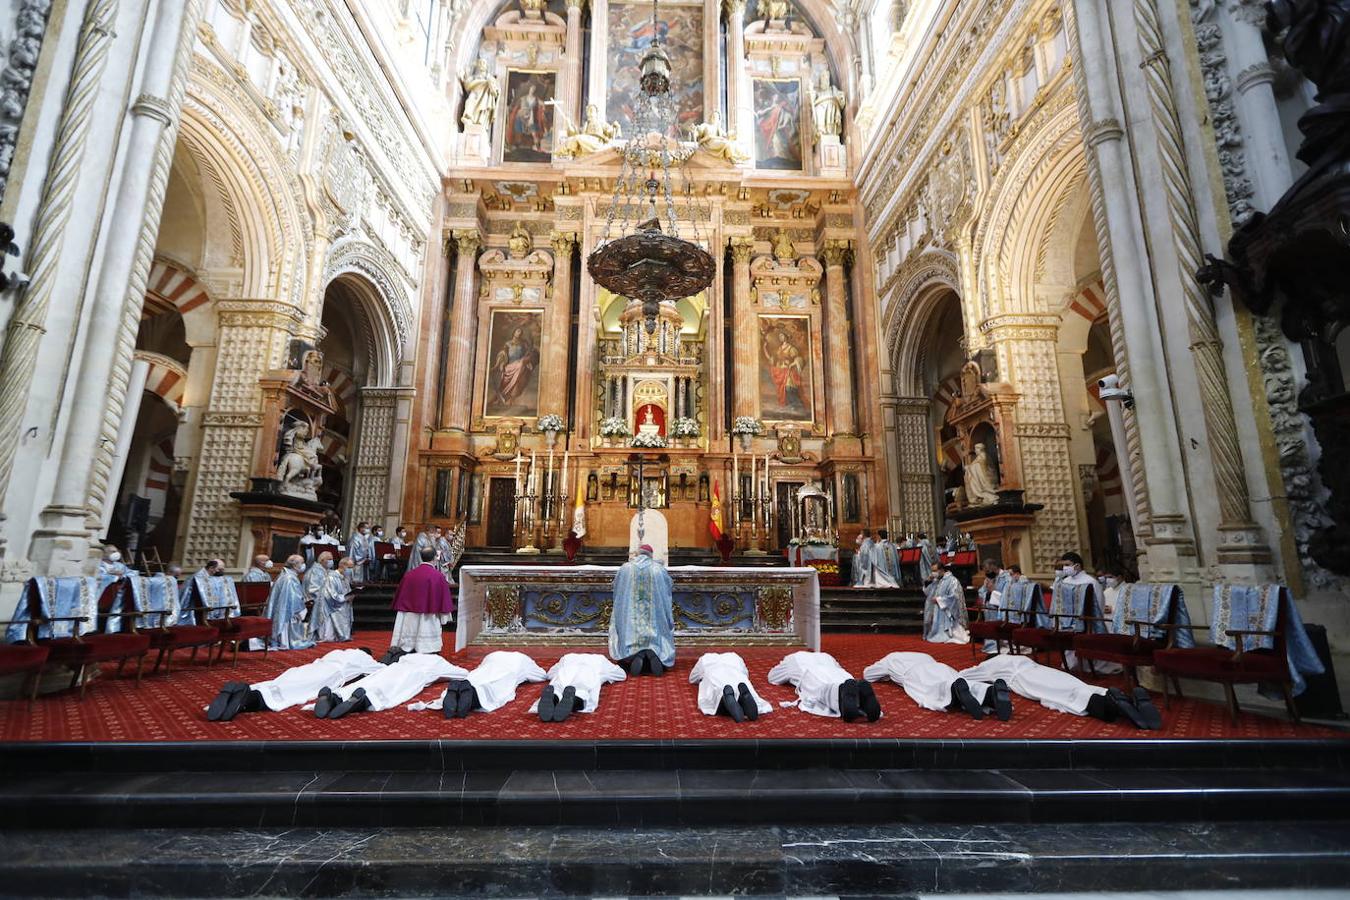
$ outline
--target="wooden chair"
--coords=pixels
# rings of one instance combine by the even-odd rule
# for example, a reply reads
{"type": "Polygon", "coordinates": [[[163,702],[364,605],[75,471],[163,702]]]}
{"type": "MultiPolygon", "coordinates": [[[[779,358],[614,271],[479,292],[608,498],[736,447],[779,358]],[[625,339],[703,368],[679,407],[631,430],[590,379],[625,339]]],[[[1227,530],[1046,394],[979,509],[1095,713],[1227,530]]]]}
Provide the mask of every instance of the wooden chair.
{"type": "MultiPolygon", "coordinates": [[[[71,637],[41,639],[37,636],[42,625],[64,621],[75,623],[85,620],[80,617],[48,617],[43,614],[37,579],[32,579],[27,588],[29,607],[29,635],[32,643],[49,651],[48,664],[69,666],[73,671],[70,689],[79,684],[81,701],[85,698],[87,683],[83,678],[88,666],[117,660],[119,676],[129,659],[136,658],[136,688],[140,686],[145,655],[150,650],[150,637],[138,632],[133,624],[128,631],[109,633],[96,631],[80,636],[77,624],[71,637]]],[[[110,616],[121,617],[126,622],[133,622],[143,614],[121,612],[116,608],[123,585],[121,578],[108,584],[99,595],[97,619],[105,623],[110,616]]]]}
{"type": "MultiPolygon", "coordinates": [[[[1082,612],[1077,614],[1044,612],[1040,614],[1050,619],[1051,627],[1036,625],[1025,625],[1015,628],[1012,633],[1012,644],[1028,649],[1033,657],[1040,653],[1058,653],[1061,667],[1068,672],[1067,652],[1074,648],[1074,640],[1082,628],[1078,623],[1093,621],[1098,600],[1090,586],[1085,594],[1082,612]]],[[[1051,590],[1044,591],[1043,595],[1052,605],[1051,590]]]]}
{"type": "MultiPolygon", "coordinates": [[[[24,642],[0,645],[0,676],[28,673],[25,686],[30,705],[36,698],[42,674],[50,654],[50,648],[37,645],[26,640],[24,642]]],[[[7,626],[17,623],[9,621],[0,621],[0,626],[7,626]]]]}
{"type": "Polygon", "coordinates": [[[263,639],[264,659],[268,652],[273,623],[271,619],[258,613],[265,611],[272,585],[266,582],[238,582],[236,586],[241,615],[231,615],[232,609],[226,607],[224,619],[206,619],[207,624],[214,624],[220,635],[220,650],[217,659],[223,658],[227,642],[233,646],[232,665],[237,666],[240,643],[255,638],[263,639]]]}
{"type": "MultiPolygon", "coordinates": [[[[980,645],[987,640],[993,640],[1001,651],[1005,643],[1011,653],[1014,645],[1013,636],[1017,629],[1034,625],[1036,613],[1044,604],[1044,587],[1034,584],[1029,609],[1020,609],[1009,606],[990,607],[981,603],[967,607],[969,622],[970,643],[972,655],[978,659],[980,645]]],[[[1003,596],[1006,604],[1010,590],[1003,596]]]]}
{"type": "Polygon", "coordinates": [[[158,651],[155,664],[151,674],[157,674],[162,663],[166,676],[170,672],[173,655],[179,649],[192,648],[192,654],[188,664],[194,663],[201,648],[207,648],[206,659],[208,667],[212,662],[212,647],[222,640],[216,626],[201,623],[182,625],[168,622],[169,611],[146,611],[142,616],[157,619],[158,624],[143,630],[150,638],[150,649],[158,651]]]}
{"type": "MultiPolygon", "coordinates": [[[[1164,627],[1173,624],[1178,615],[1177,604],[1185,602],[1180,588],[1174,585],[1167,585],[1163,588],[1170,588],[1164,622],[1158,625],[1145,621],[1126,618],[1123,623],[1131,629],[1128,633],[1081,633],[1073,639],[1073,650],[1080,658],[1118,663],[1124,668],[1130,689],[1138,686],[1137,667],[1153,665],[1155,653],[1159,650],[1173,648],[1178,630],[1164,627]],[[1153,636],[1155,629],[1165,629],[1166,636],[1158,639],[1153,636]]],[[[1109,621],[1103,618],[1090,617],[1090,621],[1109,621]]],[[[1124,597],[1116,602],[1125,602],[1124,597]]]]}

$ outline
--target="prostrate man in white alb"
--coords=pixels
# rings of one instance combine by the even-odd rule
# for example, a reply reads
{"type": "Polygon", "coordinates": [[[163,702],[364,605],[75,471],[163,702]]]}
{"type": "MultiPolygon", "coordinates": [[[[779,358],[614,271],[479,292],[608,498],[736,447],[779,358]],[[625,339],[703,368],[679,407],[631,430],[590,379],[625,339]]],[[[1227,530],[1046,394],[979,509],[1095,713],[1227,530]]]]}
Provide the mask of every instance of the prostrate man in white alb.
{"type": "Polygon", "coordinates": [[[487,654],[477,667],[463,679],[454,679],[450,681],[444,694],[436,700],[424,704],[414,703],[409,709],[441,709],[446,719],[467,717],[472,711],[494,712],[509,703],[515,698],[519,685],[525,682],[541,682],[547,680],[547,673],[528,656],[516,651],[494,651],[487,654]]]}
{"type": "Polygon", "coordinates": [[[922,708],[937,711],[960,709],[980,721],[988,711],[1004,722],[1011,718],[1012,710],[1008,684],[1000,678],[990,683],[964,678],[953,668],[937,661],[927,654],[916,652],[892,652],[864,670],[864,678],[869,682],[890,680],[902,687],[906,694],[922,708]]]}
{"type": "Polygon", "coordinates": [[[370,711],[375,712],[391,709],[413,698],[428,686],[436,682],[465,678],[469,673],[461,667],[451,664],[439,655],[424,653],[408,653],[398,657],[394,662],[373,673],[339,688],[320,690],[314,709],[315,717],[334,719],[356,712],[370,711]]]}
{"type": "Polygon", "coordinates": [[[209,721],[229,721],[240,713],[283,710],[313,700],[323,689],[331,690],[357,677],[375,672],[384,667],[374,660],[369,649],[334,649],[313,662],[287,669],[274,679],[250,685],[241,681],[227,682],[206,710],[209,721]]]}
{"type": "Polygon", "coordinates": [[[529,712],[535,714],[544,722],[563,722],[574,712],[591,713],[597,709],[603,684],[627,680],[624,670],[600,654],[567,653],[546,673],[550,683],[544,688],[539,701],[532,705],[529,712]]]}
{"type": "Polygon", "coordinates": [[[1014,693],[1039,702],[1048,709],[1079,716],[1087,715],[1110,723],[1123,716],[1140,729],[1155,730],[1161,728],[1162,720],[1147,691],[1137,687],[1131,696],[1116,688],[1104,688],[1088,684],[1062,670],[1042,665],[1025,656],[1004,654],[991,656],[979,664],[961,671],[959,675],[969,681],[994,682],[1002,678],[1014,693]]]}
{"type": "Polygon", "coordinates": [[[799,698],[799,708],[804,712],[827,717],[840,717],[850,722],[865,716],[869,722],[874,722],[881,717],[881,706],[870,683],[855,678],[838,664],[832,655],[823,652],[797,651],[787,656],[769,672],[768,679],[773,684],[790,683],[795,687],[799,698]]]}
{"type": "Polygon", "coordinates": [[[690,674],[689,681],[699,685],[697,700],[698,708],[706,715],[726,714],[738,723],[746,720],[755,721],[760,714],[772,712],[772,706],[754,691],[744,660],[735,652],[717,653],[709,652],[700,657],[690,674]]]}

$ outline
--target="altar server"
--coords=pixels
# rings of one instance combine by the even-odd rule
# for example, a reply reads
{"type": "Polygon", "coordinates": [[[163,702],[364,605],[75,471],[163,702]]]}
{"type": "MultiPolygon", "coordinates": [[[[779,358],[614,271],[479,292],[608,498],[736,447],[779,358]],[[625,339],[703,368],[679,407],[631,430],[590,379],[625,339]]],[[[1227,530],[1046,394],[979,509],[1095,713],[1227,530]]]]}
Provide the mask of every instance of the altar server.
{"type": "Polygon", "coordinates": [[[238,681],[227,682],[206,710],[209,721],[229,721],[242,712],[279,711],[311,701],[324,689],[332,690],[358,677],[380,670],[384,665],[374,660],[368,649],[336,649],[309,663],[289,668],[273,679],[252,684],[238,681]]]}
{"type": "Polygon", "coordinates": [[[1076,552],[1070,551],[1062,554],[1057,567],[1054,585],[1090,585],[1092,589],[1093,602],[1097,605],[1096,615],[1101,615],[1101,606],[1104,597],[1102,585],[1094,576],[1084,571],[1082,557],[1076,552]]]}
{"type": "Polygon", "coordinates": [[[938,643],[969,643],[969,637],[964,592],[959,580],[950,572],[947,563],[937,562],[934,567],[935,580],[926,592],[923,633],[925,640],[938,643]]]}
{"type": "Polygon", "coordinates": [[[245,573],[242,580],[249,583],[271,582],[272,578],[269,572],[273,564],[269,557],[263,553],[253,557],[252,565],[245,573]]]}
{"type": "Polygon", "coordinates": [[[528,711],[546,722],[563,722],[574,712],[591,713],[597,709],[603,684],[627,680],[623,670],[600,654],[568,653],[546,672],[550,683],[544,688],[540,698],[528,711]]]}
{"type": "Polygon", "coordinates": [[[855,587],[864,587],[871,584],[874,543],[869,529],[863,529],[858,536],[858,544],[853,557],[851,585],[855,587]]]}
{"type": "Polygon", "coordinates": [[[1012,710],[1008,685],[1000,678],[990,683],[964,678],[953,668],[937,661],[927,654],[916,652],[892,652],[864,670],[864,678],[871,683],[889,679],[898,685],[922,708],[937,711],[961,709],[976,720],[981,720],[986,712],[993,712],[1002,722],[1011,718],[1012,710]]]}
{"type": "Polygon", "coordinates": [[[428,686],[438,681],[464,678],[469,674],[466,670],[450,663],[440,656],[432,653],[409,653],[399,657],[395,662],[342,687],[320,690],[314,710],[315,717],[334,719],[356,712],[370,711],[375,712],[391,709],[410,700],[428,686]]]}
{"type": "MultiPolygon", "coordinates": [[[[984,617],[990,621],[1002,618],[999,610],[1004,604],[1004,597],[1011,582],[1011,573],[999,566],[995,560],[987,558],[984,562],[984,580],[978,591],[980,603],[985,609],[984,617]]],[[[983,646],[983,652],[990,654],[999,652],[999,642],[992,639],[986,639],[983,646]]]]}
{"type": "Polygon", "coordinates": [[[744,660],[734,652],[719,653],[709,652],[700,657],[690,674],[689,682],[698,684],[697,707],[706,715],[726,714],[738,723],[746,720],[755,721],[758,716],[772,711],[772,706],[754,691],[744,660]]]}
{"type": "Polygon", "coordinates": [[[412,709],[442,709],[445,718],[464,718],[476,709],[492,713],[515,699],[518,686],[525,682],[541,682],[547,679],[547,673],[526,654],[515,651],[494,651],[487,654],[475,669],[464,678],[451,680],[442,697],[425,705],[413,704],[412,709]]]}
{"type": "Polygon", "coordinates": [[[890,540],[887,529],[878,529],[877,540],[872,551],[872,585],[881,588],[895,588],[901,585],[898,547],[890,540]]]}
{"type": "Polygon", "coordinates": [[[352,593],[353,589],[351,579],[355,564],[351,557],[343,557],[336,569],[328,570],[311,615],[311,632],[318,642],[339,642],[351,640],[353,621],[352,593]]]}
{"type": "Polygon", "coordinates": [[[304,558],[298,554],[288,557],[286,565],[272,585],[267,604],[267,617],[272,620],[271,650],[290,650],[307,649],[315,645],[308,635],[305,620],[307,610],[304,589],[299,578],[305,567],[304,558]]]}
{"type": "Polygon", "coordinates": [[[881,717],[880,703],[870,683],[855,678],[838,664],[834,657],[824,652],[798,651],[788,655],[769,672],[768,679],[773,684],[790,683],[795,687],[799,698],[798,705],[802,711],[824,717],[841,717],[851,722],[865,715],[870,723],[881,717]]]}
{"type": "Polygon", "coordinates": [[[101,589],[111,582],[128,574],[128,567],[122,560],[122,555],[116,546],[107,545],[98,564],[97,572],[101,589]]]}
{"type": "Polygon", "coordinates": [[[609,655],[635,676],[645,673],[659,676],[675,663],[673,603],[673,582],[666,568],[654,558],[652,545],[642,544],[635,558],[620,567],[613,580],[613,606],[609,634],[609,655]]]}
{"type": "Polygon", "coordinates": [[[435,551],[433,547],[427,546],[413,552],[420,555],[419,563],[426,563],[410,570],[399,583],[393,602],[396,615],[391,645],[408,652],[427,653],[440,653],[443,644],[442,627],[455,610],[455,600],[441,572],[434,565],[435,551]]]}
{"type": "Polygon", "coordinates": [[[374,559],[374,540],[370,533],[369,523],[363,521],[358,524],[356,529],[349,539],[349,553],[353,562],[353,567],[350,577],[353,584],[363,583],[371,574],[371,566],[374,559]]]}
{"type": "Polygon", "coordinates": [[[1048,709],[1079,716],[1087,715],[1110,723],[1123,715],[1138,728],[1154,730],[1161,728],[1162,718],[1146,689],[1136,688],[1131,696],[1116,688],[1108,689],[1088,684],[1064,671],[1039,664],[1026,655],[993,655],[982,662],[959,673],[964,679],[989,682],[1003,679],[1013,692],[1039,702],[1048,709]]]}

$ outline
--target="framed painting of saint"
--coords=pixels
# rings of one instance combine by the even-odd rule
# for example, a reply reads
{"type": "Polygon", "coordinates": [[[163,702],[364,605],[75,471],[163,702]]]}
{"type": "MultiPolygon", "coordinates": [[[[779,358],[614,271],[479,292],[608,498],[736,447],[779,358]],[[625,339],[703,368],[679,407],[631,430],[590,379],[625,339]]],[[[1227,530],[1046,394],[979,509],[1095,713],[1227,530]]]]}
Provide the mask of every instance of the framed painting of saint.
{"type": "Polygon", "coordinates": [[[813,391],[810,317],[801,316],[761,316],[759,320],[761,352],[759,386],[761,418],[771,421],[813,422],[813,391]]]}
{"type": "Polygon", "coordinates": [[[539,386],[538,381],[539,353],[542,325],[542,311],[493,310],[489,338],[488,363],[489,367],[483,414],[488,417],[516,416],[533,417],[537,415],[539,386]]]}
{"type": "Polygon", "coordinates": [[[631,133],[636,99],[639,93],[638,66],[642,55],[658,36],[669,55],[672,64],[671,91],[676,113],[675,129],[678,134],[704,120],[703,69],[704,52],[703,3],[664,2],[659,5],[655,27],[652,20],[652,5],[646,1],[610,0],[608,7],[608,34],[607,79],[608,83],[607,120],[619,124],[625,138],[631,133]]]}
{"type": "Polygon", "coordinates": [[[503,151],[503,162],[550,162],[553,144],[554,108],[551,104],[555,94],[556,72],[508,70],[503,151]]]}
{"type": "Polygon", "coordinates": [[[753,79],[753,94],[756,168],[798,171],[803,170],[803,150],[801,84],[800,80],[753,79]]]}

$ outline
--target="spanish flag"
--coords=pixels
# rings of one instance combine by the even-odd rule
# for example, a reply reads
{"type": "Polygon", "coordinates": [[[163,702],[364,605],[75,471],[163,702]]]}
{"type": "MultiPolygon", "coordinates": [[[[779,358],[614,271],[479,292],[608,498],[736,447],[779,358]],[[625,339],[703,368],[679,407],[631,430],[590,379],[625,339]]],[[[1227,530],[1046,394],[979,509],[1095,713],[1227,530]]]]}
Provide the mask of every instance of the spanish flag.
{"type": "Polygon", "coordinates": [[[720,488],[720,481],[715,481],[712,496],[712,505],[710,516],[709,529],[714,541],[720,540],[723,532],[722,527],[722,518],[720,488]]]}

